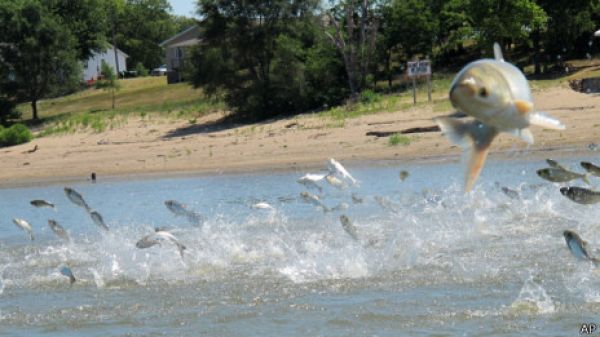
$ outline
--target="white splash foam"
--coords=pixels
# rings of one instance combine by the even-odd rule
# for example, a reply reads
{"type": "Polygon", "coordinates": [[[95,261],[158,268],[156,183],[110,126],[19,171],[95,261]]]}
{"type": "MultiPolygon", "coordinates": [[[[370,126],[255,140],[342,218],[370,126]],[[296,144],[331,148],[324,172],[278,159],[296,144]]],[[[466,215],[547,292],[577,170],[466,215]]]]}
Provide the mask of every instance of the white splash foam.
{"type": "Polygon", "coordinates": [[[511,305],[511,309],[520,313],[539,314],[550,314],[555,312],[556,308],[552,300],[540,283],[530,276],[525,282],[518,295],[511,305]]]}

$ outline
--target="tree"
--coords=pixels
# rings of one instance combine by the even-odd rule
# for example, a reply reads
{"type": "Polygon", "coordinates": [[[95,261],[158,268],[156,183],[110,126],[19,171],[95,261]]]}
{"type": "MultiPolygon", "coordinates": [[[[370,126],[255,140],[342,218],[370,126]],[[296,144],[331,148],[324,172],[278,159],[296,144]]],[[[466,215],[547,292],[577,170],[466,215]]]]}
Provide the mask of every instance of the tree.
{"type": "Polygon", "coordinates": [[[103,89],[111,93],[112,101],[112,109],[115,109],[115,99],[116,91],[120,90],[120,85],[117,79],[117,75],[111,66],[103,60],[101,67],[101,73],[103,77],[102,79],[96,82],[96,89],[103,89]]]}
{"type": "Polygon", "coordinates": [[[330,23],[334,27],[334,32],[326,32],[332,43],[336,46],[343,58],[347,74],[348,84],[352,97],[355,98],[357,93],[361,91],[366,84],[367,80],[367,75],[371,73],[371,69],[375,47],[376,35],[379,23],[379,18],[374,14],[373,3],[366,0],[347,0],[341,2],[335,6],[327,13],[330,23]]]}
{"type": "Polygon", "coordinates": [[[528,45],[531,41],[531,33],[538,27],[544,27],[548,19],[546,12],[537,4],[535,0],[507,0],[503,1],[491,0],[480,0],[476,1],[470,1],[467,8],[472,20],[474,29],[477,33],[477,40],[481,45],[491,49],[492,44],[496,42],[500,43],[504,50],[509,50],[513,43],[524,45],[528,45]]]}
{"type": "Polygon", "coordinates": [[[381,35],[379,47],[382,52],[380,54],[383,59],[385,71],[388,79],[388,86],[391,87],[392,63],[394,57],[401,63],[408,61],[416,55],[431,55],[438,28],[438,23],[437,19],[430,10],[431,5],[428,1],[418,0],[394,0],[382,7],[382,16],[381,35]]]}
{"type": "Polygon", "coordinates": [[[5,2],[0,8],[0,29],[3,33],[3,41],[0,45],[0,65],[8,75],[0,79],[0,85],[3,92],[11,97],[15,97],[19,101],[30,101],[34,119],[38,119],[37,104],[38,100],[47,96],[66,93],[77,86],[80,70],[77,58],[77,41],[66,25],[63,24],[63,19],[52,12],[38,1],[34,0],[18,0],[10,3],[5,2]]]}
{"type": "Polygon", "coordinates": [[[147,68],[151,69],[163,63],[165,55],[163,50],[158,44],[174,34],[178,28],[173,22],[173,18],[169,13],[171,9],[168,0],[129,0],[124,6],[117,22],[116,35],[117,43],[121,49],[129,55],[128,63],[134,65],[140,62],[147,68]]]}
{"type": "MultiPolygon", "coordinates": [[[[592,39],[592,34],[597,28],[597,24],[593,19],[594,13],[599,13],[600,9],[600,1],[596,0],[538,0],[539,4],[548,15],[547,29],[538,31],[536,44],[534,47],[534,53],[540,54],[542,47],[548,58],[556,59],[559,54],[563,59],[569,56],[574,57],[584,57],[589,50],[588,42],[592,39]]],[[[538,56],[536,64],[536,72],[540,74],[540,59],[538,56]]]]}
{"type": "Polygon", "coordinates": [[[310,1],[266,0],[261,1],[233,0],[200,0],[198,9],[204,18],[202,25],[204,29],[203,44],[195,50],[192,60],[194,71],[192,79],[195,86],[204,88],[207,94],[215,94],[224,93],[227,103],[241,116],[253,118],[263,118],[286,112],[301,112],[308,108],[310,103],[318,104],[306,98],[309,91],[306,67],[307,52],[315,43],[315,36],[318,31],[314,14],[318,5],[318,0],[310,1]]]}
{"type": "Polygon", "coordinates": [[[100,51],[104,49],[106,41],[106,33],[108,29],[106,18],[108,14],[103,4],[108,0],[72,0],[68,1],[62,0],[44,0],[42,2],[54,16],[61,18],[61,21],[74,37],[76,42],[75,47],[77,51],[76,58],[80,60],[86,60],[91,56],[94,51],[100,51]]]}

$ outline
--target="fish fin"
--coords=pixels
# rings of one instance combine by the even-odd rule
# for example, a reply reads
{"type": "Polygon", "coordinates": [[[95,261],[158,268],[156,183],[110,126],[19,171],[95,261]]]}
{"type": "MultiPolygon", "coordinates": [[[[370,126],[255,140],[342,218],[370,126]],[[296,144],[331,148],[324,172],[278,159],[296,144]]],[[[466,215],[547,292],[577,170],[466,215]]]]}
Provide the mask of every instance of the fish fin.
{"type": "Polygon", "coordinates": [[[460,111],[457,111],[445,117],[460,118],[464,118],[469,116],[465,113],[460,111]]]}
{"type": "Polygon", "coordinates": [[[467,192],[471,190],[481,171],[485,162],[492,141],[498,133],[496,129],[488,126],[476,120],[472,121],[463,121],[450,118],[446,118],[442,117],[435,120],[444,134],[454,143],[459,145],[467,151],[468,162],[467,163],[467,170],[465,176],[465,191],[467,192]]]}
{"type": "Polygon", "coordinates": [[[533,135],[529,129],[530,128],[526,128],[522,129],[515,129],[510,132],[513,135],[519,138],[524,141],[530,145],[534,143],[534,139],[533,135]]]}
{"type": "Polygon", "coordinates": [[[567,169],[556,161],[551,159],[546,159],[547,164],[553,168],[564,169],[562,170],[567,170],[567,169]]]}
{"type": "Polygon", "coordinates": [[[596,258],[590,258],[590,260],[596,268],[600,266],[600,259],[596,258]]]}
{"type": "Polygon", "coordinates": [[[549,129],[559,130],[563,130],[567,127],[558,120],[554,118],[543,112],[534,112],[529,114],[529,124],[534,125],[549,129]]]}
{"type": "Polygon", "coordinates": [[[533,111],[533,105],[531,102],[523,100],[514,100],[514,105],[520,115],[525,115],[533,111]]]}
{"type": "Polygon", "coordinates": [[[496,41],[493,46],[494,56],[495,59],[499,61],[504,61],[502,51],[500,46],[496,41]]]}

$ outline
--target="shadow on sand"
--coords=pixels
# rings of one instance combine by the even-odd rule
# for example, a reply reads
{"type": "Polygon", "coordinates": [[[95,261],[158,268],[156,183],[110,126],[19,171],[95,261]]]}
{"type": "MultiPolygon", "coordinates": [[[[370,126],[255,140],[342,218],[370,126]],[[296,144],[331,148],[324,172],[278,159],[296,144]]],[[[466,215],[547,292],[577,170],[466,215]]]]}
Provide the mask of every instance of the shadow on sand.
{"type": "MultiPolygon", "coordinates": [[[[200,124],[194,124],[187,126],[177,128],[166,133],[162,138],[165,139],[169,139],[179,137],[183,137],[196,134],[210,134],[222,131],[230,130],[249,125],[254,125],[259,126],[290,118],[294,114],[287,114],[267,119],[258,120],[254,118],[246,118],[233,115],[228,115],[213,121],[200,124]]],[[[292,122],[290,125],[297,124],[292,122]]]]}

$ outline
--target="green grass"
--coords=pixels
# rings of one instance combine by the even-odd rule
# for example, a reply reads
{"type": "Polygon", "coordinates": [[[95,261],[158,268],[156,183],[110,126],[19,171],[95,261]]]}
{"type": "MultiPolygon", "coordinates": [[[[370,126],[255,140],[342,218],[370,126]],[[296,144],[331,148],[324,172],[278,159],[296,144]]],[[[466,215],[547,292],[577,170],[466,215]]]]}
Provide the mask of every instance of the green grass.
{"type": "Polygon", "coordinates": [[[404,145],[406,146],[411,144],[411,139],[408,137],[397,133],[389,137],[388,144],[391,146],[404,145]]]}
{"type": "MultiPolygon", "coordinates": [[[[207,98],[202,92],[185,83],[181,83],[168,85],[165,77],[145,77],[132,79],[120,80],[121,87],[116,96],[116,108],[111,110],[111,98],[110,93],[92,88],[63,97],[41,101],[38,105],[38,115],[43,123],[37,136],[46,136],[54,134],[69,133],[85,130],[90,130],[94,132],[102,132],[122,125],[131,114],[144,118],[149,118],[154,115],[158,115],[175,119],[186,119],[193,122],[199,117],[214,111],[221,111],[226,109],[225,103],[207,98]]],[[[30,104],[21,104],[17,108],[22,114],[22,120],[26,122],[31,121],[32,114],[30,104]]]]}

